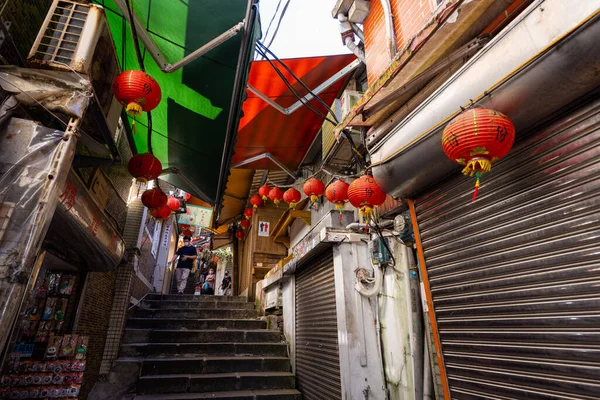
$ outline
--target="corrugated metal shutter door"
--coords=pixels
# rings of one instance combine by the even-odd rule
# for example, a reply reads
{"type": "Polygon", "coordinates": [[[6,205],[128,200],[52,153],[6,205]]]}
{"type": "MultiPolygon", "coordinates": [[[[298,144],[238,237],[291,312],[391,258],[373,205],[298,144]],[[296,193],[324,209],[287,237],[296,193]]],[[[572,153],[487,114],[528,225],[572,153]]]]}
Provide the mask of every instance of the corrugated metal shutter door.
{"type": "Polygon", "coordinates": [[[565,119],[517,144],[509,156],[483,177],[479,198],[471,205],[473,180],[461,176],[416,200],[417,216],[452,399],[600,399],[600,107],[596,104],[582,109],[565,119]]]}
{"type": "Polygon", "coordinates": [[[302,393],[305,400],[317,399],[322,400],[330,400],[341,399],[341,386],[335,290],[332,249],[328,249],[324,254],[297,271],[296,276],[296,373],[298,384],[298,390],[302,393]]]}

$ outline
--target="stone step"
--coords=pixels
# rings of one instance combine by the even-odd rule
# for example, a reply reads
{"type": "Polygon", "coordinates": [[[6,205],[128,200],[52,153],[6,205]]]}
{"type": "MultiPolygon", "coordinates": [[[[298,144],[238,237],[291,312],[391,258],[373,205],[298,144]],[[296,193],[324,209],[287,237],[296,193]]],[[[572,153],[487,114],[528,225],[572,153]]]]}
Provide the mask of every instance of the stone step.
{"type": "Polygon", "coordinates": [[[171,357],[226,356],[244,356],[287,357],[287,345],[284,341],[280,343],[147,343],[125,344],[121,345],[120,352],[120,357],[171,357]]]}
{"type": "Polygon", "coordinates": [[[200,330],[208,330],[243,329],[241,330],[264,329],[267,327],[267,322],[254,319],[188,319],[182,318],[176,319],[136,318],[127,318],[126,328],[149,329],[177,329],[200,330]]]}
{"type": "Polygon", "coordinates": [[[127,344],[136,343],[213,343],[217,342],[226,343],[264,343],[268,342],[273,343],[281,342],[283,339],[281,335],[278,331],[266,330],[174,330],[142,329],[126,329],[123,338],[123,343],[127,344]]]}
{"type": "Polygon", "coordinates": [[[169,319],[178,318],[201,319],[243,319],[256,318],[259,313],[255,310],[221,310],[199,309],[185,309],[171,308],[147,309],[137,308],[132,316],[140,318],[165,318],[169,319]]]}
{"type": "Polygon", "coordinates": [[[148,294],[145,299],[152,300],[167,300],[190,301],[208,301],[231,302],[248,302],[247,297],[243,296],[229,296],[207,295],[196,295],[186,294],[182,295],[174,294],[148,294]]]}
{"type": "Polygon", "coordinates": [[[247,400],[301,400],[302,396],[299,391],[292,389],[287,389],[279,390],[275,389],[273,390],[263,390],[215,392],[205,393],[187,393],[171,394],[149,395],[139,395],[135,397],[135,400],[186,400],[209,399],[247,400]]]}
{"type": "Polygon", "coordinates": [[[193,392],[211,392],[245,390],[292,389],[295,387],[295,378],[293,374],[289,372],[246,372],[242,373],[208,374],[184,374],[162,375],[149,375],[140,377],[137,384],[137,394],[152,394],[193,392]]]}
{"type": "Polygon", "coordinates": [[[195,301],[187,300],[189,301],[175,300],[145,300],[140,304],[140,308],[153,308],[157,309],[168,308],[191,309],[216,309],[220,310],[233,309],[244,309],[253,310],[256,306],[252,303],[237,301],[231,301],[225,302],[213,300],[195,301]]]}
{"type": "Polygon", "coordinates": [[[253,357],[245,356],[243,357],[190,357],[168,358],[122,358],[115,360],[120,363],[136,363],[141,365],[141,375],[192,374],[205,374],[243,372],[290,372],[290,360],[286,357],[253,357]]]}

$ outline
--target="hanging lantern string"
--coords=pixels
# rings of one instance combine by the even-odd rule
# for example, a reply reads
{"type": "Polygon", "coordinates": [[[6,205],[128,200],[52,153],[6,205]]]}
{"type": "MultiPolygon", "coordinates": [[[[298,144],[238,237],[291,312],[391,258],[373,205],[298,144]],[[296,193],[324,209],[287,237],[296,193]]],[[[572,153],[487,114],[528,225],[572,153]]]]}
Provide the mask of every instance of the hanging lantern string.
{"type": "Polygon", "coordinates": [[[332,172],[327,170],[326,168],[322,167],[314,173],[309,176],[301,181],[286,185],[278,184],[270,180],[267,180],[267,183],[272,186],[276,186],[282,188],[289,188],[303,185],[309,180],[315,177],[322,172],[332,177],[331,182],[334,179],[339,179],[341,180],[349,178],[357,178],[363,175],[361,174],[336,174],[332,172]]]}
{"type": "MultiPolygon", "coordinates": [[[[130,23],[136,57],[141,71],[145,73],[145,67],[139,44],[139,39],[137,33],[137,29],[134,22],[133,5],[133,0],[126,0],[127,9],[130,23]]],[[[151,111],[147,111],[147,148],[149,153],[153,155],[152,142],[152,118],[151,111]]],[[[136,133],[135,122],[135,117],[131,117],[133,118],[132,127],[134,134],[136,133]]]]}
{"type": "Polygon", "coordinates": [[[480,185],[480,180],[483,174],[481,173],[483,172],[476,172],[475,175],[476,179],[475,186],[472,198],[472,202],[474,202],[476,200],[478,193],[480,185]]]}

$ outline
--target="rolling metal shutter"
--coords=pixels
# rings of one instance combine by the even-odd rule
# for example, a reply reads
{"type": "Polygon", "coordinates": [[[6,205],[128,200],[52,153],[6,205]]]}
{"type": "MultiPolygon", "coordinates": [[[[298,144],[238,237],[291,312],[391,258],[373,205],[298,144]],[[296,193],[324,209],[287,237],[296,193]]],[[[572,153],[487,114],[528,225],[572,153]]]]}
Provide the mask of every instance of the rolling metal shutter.
{"type": "Polygon", "coordinates": [[[509,155],[484,176],[477,201],[471,204],[473,178],[458,177],[416,200],[417,215],[446,370],[452,399],[600,399],[600,234],[600,107],[597,103],[579,110],[549,128],[528,137],[516,145],[509,155]]]}
{"type": "Polygon", "coordinates": [[[341,386],[335,290],[332,249],[328,249],[320,256],[296,272],[296,373],[298,385],[298,389],[303,395],[303,400],[322,399],[332,400],[341,399],[341,386]]]}

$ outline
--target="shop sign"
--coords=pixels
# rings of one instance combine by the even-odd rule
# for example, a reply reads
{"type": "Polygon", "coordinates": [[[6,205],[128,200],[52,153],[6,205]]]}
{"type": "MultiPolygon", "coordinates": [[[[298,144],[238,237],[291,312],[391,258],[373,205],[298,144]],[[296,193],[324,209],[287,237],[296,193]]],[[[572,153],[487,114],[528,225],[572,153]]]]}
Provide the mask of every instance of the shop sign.
{"type": "Polygon", "coordinates": [[[270,223],[266,221],[260,221],[258,225],[258,236],[265,237],[269,237],[270,227],[270,223]]]}
{"type": "Polygon", "coordinates": [[[160,238],[161,228],[162,225],[160,221],[157,221],[154,227],[152,242],[151,254],[155,257],[156,257],[158,248],[160,242],[160,238]]]}
{"type": "Polygon", "coordinates": [[[169,244],[171,232],[171,227],[173,226],[169,223],[165,225],[165,227],[164,232],[162,238],[161,246],[166,248],[169,244]]]}
{"type": "Polygon", "coordinates": [[[11,358],[17,358],[32,357],[33,352],[34,348],[34,344],[15,344],[13,348],[13,350],[11,354],[11,358]]]}
{"type": "Polygon", "coordinates": [[[186,214],[178,214],[178,224],[191,225],[198,226],[202,228],[210,228],[212,223],[213,209],[211,208],[190,205],[186,205],[186,214]]]}
{"type": "Polygon", "coordinates": [[[91,181],[90,188],[90,192],[100,208],[100,209],[104,210],[107,204],[110,197],[111,189],[109,185],[108,181],[100,169],[96,169],[91,181]]]}

